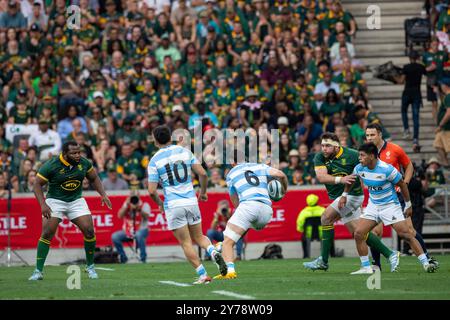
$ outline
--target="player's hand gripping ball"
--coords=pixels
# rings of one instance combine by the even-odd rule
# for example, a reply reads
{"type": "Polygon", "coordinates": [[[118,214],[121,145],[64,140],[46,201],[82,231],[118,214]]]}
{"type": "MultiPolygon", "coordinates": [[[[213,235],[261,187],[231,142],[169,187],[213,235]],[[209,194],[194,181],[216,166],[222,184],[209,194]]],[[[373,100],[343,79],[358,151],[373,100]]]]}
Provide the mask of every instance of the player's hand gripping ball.
{"type": "Polygon", "coordinates": [[[273,201],[277,201],[281,200],[284,196],[285,195],[281,182],[275,179],[268,183],[268,192],[269,196],[273,201]]]}

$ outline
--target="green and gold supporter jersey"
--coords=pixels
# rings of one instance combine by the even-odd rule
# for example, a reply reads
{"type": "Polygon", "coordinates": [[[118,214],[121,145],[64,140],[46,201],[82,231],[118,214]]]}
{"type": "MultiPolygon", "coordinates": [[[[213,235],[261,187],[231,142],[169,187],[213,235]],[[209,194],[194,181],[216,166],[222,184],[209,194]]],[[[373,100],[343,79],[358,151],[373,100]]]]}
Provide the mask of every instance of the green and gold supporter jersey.
{"type": "MultiPolygon", "coordinates": [[[[438,111],[437,122],[438,126],[444,117],[447,109],[450,108],[450,94],[446,94],[444,99],[443,99],[440,107],[438,111]]],[[[443,129],[443,130],[448,131],[450,131],[450,121],[448,121],[444,124],[443,129]]]]}
{"type": "Polygon", "coordinates": [[[44,180],[48,182],[48,192],[46,197],[67,202],[72,202],[82,197],[82,180],[86,177],[87,173],[94,169],[90,161],[82,157],[78,165],[72,166],[60,155],[52,158],[43,164],[37,175],[44,180]]]}
{"type": "MultiPolygon", "coordinates": [[[[334,159],[326,159],[321,152],[317,154],[314,158],[314,169],[322,168],[326,168],[328,174],[337,177],[341,177],[346,176],[352,173],[354,168],[359,162],[359,155],[357,151],[349,148],[341,147],[339,151],[334,159]]],[[[344,184],[325,184],[325,186],[329,195],[330,199],[334,200],[340,196],[344,190],[344,184]]],[[[349,193],[349,195],[362,196],[363,192],[359,179],[358,178],[349,193]]]]}

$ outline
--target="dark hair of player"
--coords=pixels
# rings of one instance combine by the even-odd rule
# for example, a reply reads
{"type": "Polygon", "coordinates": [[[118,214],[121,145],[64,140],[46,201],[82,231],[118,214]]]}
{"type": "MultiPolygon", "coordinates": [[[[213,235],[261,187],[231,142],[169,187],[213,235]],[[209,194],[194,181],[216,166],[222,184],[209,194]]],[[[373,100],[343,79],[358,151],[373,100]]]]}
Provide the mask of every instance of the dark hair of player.
{"type": "Polygon", "coordinates": [[[337,135],[335,133],[327,132],[326,132],[321,135],[321,140],[325,139],[329,139],[333,141],[335,141],[339,143],[339,139],[337,135]]]}
{"type": "Polygon", "coordinates": [[[382,127],[377,123],[373,123],[368,125],[367,124],[366,130],[369,129],[376,129],[377,131],[377,132],[381,133],[382,131],[382,127]]]}
{"type": "Polygon", "coordinates": [[[358,150],[364,152],[369,155],[374,155],[375,158],[378,158],[378,149],[376,146],[376,145],[371,142],[370,143],[366,143],[360,146],[358,150]]]}
{"type": "Polygon", "coordinates": [[[161,125],[154,128],[153,133],[155,139],[159,144],[164,145],[171,141],[171,131],[169,127],[165,125],[161,125]]]}
{"type": "Polygon", "coordinates": [[[63,153],[67,153],[69,151],[69,147],[72,146],[78,146],[78,143],[74,141],[68,141],[63,144],[62,149],[63,153]]]}

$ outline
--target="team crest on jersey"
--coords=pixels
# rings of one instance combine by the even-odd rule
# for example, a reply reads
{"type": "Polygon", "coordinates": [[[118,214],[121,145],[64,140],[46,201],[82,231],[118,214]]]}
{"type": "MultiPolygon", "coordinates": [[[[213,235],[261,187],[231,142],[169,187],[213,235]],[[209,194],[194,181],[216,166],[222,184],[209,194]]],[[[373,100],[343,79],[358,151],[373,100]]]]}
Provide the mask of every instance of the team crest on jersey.
{"type": "Polygon", "coordinates": [[[78,168],[81,172],[83,170],[83,166],[80,164],[78,164],[78,168]]]}
{"type": "Polygon", "coordinates": [[[59,174],[64,174],[65,172],[64,168],[63,168],[59,170],[59,174]]]}
{"type": "Polygon", "coordinates": [[[61,188],[67,191],[73,191],[77,189],[81,184],[81,181],[77,180],[70,180],[61,184],[61,188]]]}
{"type": "Polygon", "coordinates": [[[386,153],[386,158],[389,159],[390,159],[390,155],[391,153],[392,152],[388,151],[386,153]]]}
{"type": "Polygon", "coordinates": [[[346,165],[346,159],[344,159],[346,158],[342,159],[342,165],[346,165]]]}

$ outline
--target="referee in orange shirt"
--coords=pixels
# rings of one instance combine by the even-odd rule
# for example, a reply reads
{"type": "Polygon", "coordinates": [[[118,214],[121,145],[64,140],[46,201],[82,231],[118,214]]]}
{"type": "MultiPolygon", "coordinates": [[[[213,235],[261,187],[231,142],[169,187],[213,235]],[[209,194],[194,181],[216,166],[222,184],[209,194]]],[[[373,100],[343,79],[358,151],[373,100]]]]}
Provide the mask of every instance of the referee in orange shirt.
{"type": "MultiPolygon", "coordinates": [[[[379,151],[379,159],[395,167],[400,172],[404,171],[404,182],[408,185],[414,173],[414,167],[410,159],[401,147],[391,142],[385,141],[382,137],[382,127],[377,123],[372,123],[367,126],[366,131],[366,140],[375,144],[379,151]]],[[[427,251],[426,246],[421,234],[415,231],[411,217],[406,220],[411,229],[413,229],[416,238],[419,242],[424,252],[429,259],[429,263],[438,266],[438,262],[434,258],[430,257],[427,251]]],[[[374,260],[374,264],[381,268],[380,253],[371,249],[372,257],[374,260]]],[[[373,233],[380,237],[382,236],[383,228],[381,222],[377,227],[372,230],[373,233]]],[[[403,210],[405,204],[402,196],[398,189],[396,191],[403,210]]]]}

